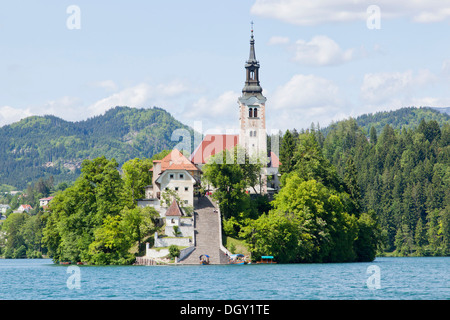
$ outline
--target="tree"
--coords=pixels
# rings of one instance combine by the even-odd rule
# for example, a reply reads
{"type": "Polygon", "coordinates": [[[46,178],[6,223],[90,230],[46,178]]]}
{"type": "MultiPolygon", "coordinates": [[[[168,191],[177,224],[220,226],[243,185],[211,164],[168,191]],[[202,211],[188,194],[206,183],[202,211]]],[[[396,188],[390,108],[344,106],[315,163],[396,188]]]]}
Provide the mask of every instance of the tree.
{"type": "Polygon", "coordinates": [[[372,145],[376,145],[377,143],[377,134],[375,126],[371,126],[369,135],[370,137],[370,142],[372,145]]]}
{"type": "Polygon", "coordinates": [[[123,182],[117,169],[117,162],[113,159],[108,161],[104,156],[91,160],[84,160],[82,166],[82,173],[72,186],[63,191],[58,193],[50,203],[50,209],[52,213],[49,217],[44,232],[43,240],[49,249],[49,253],[55,261],[84,261],[97,263],[101,260],[98,255],[94,256],[90,246],[94,240],[101,241],[106,231],[110,231],[114,226],[114,221],[108,218],[118,216],[125,206],[130,206],[130,201],[126,196],[123,186],[123,182]],[[105,222],[109,223],[107,229],[102,229],[103,233],[97,231],[105,222]]]}
{"type": "Polygon", "coordinates": [[[264,255],[272,255],[276,256],[277,260],[282,263],[293,262],[297,261],[297,257],[299,249],[299,240],[300,235],[299,230],[299,220],[294,214],[285,214],[277,212],[271,212],[261,216],[256,220],[254,220],[242,230],[242,236],[247,239],[247,242],[252,253],[252,258],[256,260],[264,255]]]}
{"type": "Polygon", "coordinates": [[[207,181],[216,189],[213,196],[219,203],[220,209],[224,219],[228,219],[232,217],[250,218],[254,212],[249,205],[249,195],[245,192],[248,187],[254,188],[256,183],[259,181],[259,177],[261,170],[261,164],[257,163],[251,164],[247,155],[244,162],[239,164],[238,158],[238,154],[243,154],[236,148],[230,151],[226,150],[211,157],[208,163],[204,166],[203,173],[203,178],[207,181]],[[233,163],[229,163],[231,159],[235,159],[233,163]]]}
{"type": "Polygon", "coordinates": [[[134,260],[134,256],[128,252],[134,242],[130,234],[126,229],[126,226],[120,216],[109,216],[104,219],[102,226],[94,230],[94,241],[89,246],[89,254],[91,255],[90,262],[94,264],[98,264],[102,265],[109,264],[127,264],[134,260]]]}
{"type": "Polygon", "coordinates": [[[294,137],[288,129],[284,135],[283,135],[280,147],[280,163],[281,161],[280,172],[283,173],[287,173],[291,172],[295,163],[294,162],[293,156],[295,151],[296,146],[296,142],[294,138],[294,137]]]}
{"type": "Polygon", "coordinates": [[[138,246],[140,247],[141,243],[144,238],[157,231],[157,220],[159,217],[159,213],[152,207],[143,207],[145,208],[138,207],[131,209],[125,207],[121,212],[122,222],[124,226],[124,230],[128,233],[130,238],[135,242],[138,242],[138,246]]]}
{"type": "Polygon", "coordinates": [[[8,217],[2,226],[2,230],[6,233],[6,238],[7,240],[5,248],[5,254],[6,258],[15,258],[13,252],[17,249],[24,246],[25,251],[23,252],[25,256],[26,247],[23,245],[25,244],[25,240],[21,231],[26,222],[28,217],[27,213],[11,213],[8,217]]]}
{"type": "Polygon", "coordinates": [[[145,186],[152,184],[152,176],[149,171],[153,167],[153,163],[151,159],[144,158],[144,159],[135,158],[127,161],[123,164],[122,169],[124,173],[123,177],[125,189],[131,192],[131,197],[133,200],[145,198],[145,186]]]}
{"type": "Polygon", "coordinates": [[[372,261],[375,259],[378,249],[381,245],[382,238],[382,234],[381,229],[376,218],[375,212],[372,210],[368,213],[362,213],[357,222],[358,234],[354,244],[357,261],[364,262],[372,261]]]}
{"type": "Polygon", "coordinates": [[[360,194],[360,190],[357,179],[357,171],[352,156],[349,156],[347,160],[345,169],[344,180],[346,186],[346,190],[349,194],[351,198],[354,205],[354,208],[351,209],[351,212],[359,213],[361,209],[360,200],[361,196],[360,194]]]}

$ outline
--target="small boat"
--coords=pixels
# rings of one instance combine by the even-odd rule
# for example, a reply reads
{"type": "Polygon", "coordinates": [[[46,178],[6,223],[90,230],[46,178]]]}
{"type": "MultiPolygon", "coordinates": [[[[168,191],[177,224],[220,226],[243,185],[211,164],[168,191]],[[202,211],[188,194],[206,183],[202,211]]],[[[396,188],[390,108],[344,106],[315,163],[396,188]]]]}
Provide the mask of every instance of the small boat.
{"type": "Polygon", "coordinates": [[[208,265],[210,264],[209,257],[208,255],[200,255],[199,260],[200,258],[200,264],[203,265],[208,265]]]}
{"type": "Polygon", "coordinates": [[[241,265],[248,264],[248,262],[243,254],[234,254],[230,256],[230,259],[229,264],[236,265],[241,265]]]}
{"type": "Polygon", "coordinates": [[[69,261],[60,261],[59,264],[62,265],[69,265],[72,263],[69,261]]]}
{"type": "Polygon", "coordinates": [[[273,261],[274,257],[272,256],[261,256],[261,260],[255,263],[260,264],[275,264],[278,262],[273,261]]]}

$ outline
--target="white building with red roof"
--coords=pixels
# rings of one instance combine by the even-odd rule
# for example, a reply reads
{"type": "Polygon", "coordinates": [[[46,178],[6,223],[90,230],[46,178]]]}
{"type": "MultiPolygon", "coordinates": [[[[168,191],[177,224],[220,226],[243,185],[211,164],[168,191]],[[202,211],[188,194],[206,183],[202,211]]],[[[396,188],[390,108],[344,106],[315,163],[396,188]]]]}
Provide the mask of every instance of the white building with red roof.
{"type": "Polygon", "coordinates": [[[47,198],[43,198],[39,199],[40,205],[40,207],[43,207],[48,205],[49,203],[54,197],[45,197],[47,198]]]}
{"type": "Polygon", "coordinates": [[[30,213],[28,212],[34,208],[30,207],[32,206],[28,204],[24,204],[20,205],[18,209],[16,210],[21,213],[25,212],[30,213]]]}
{"type": "MultiPolygon", "coordinates": [[[[152,184],[147,191],[147,194],[152,196],[152,198],[162,200],[162,194],[166,191],[175,191],[179,197],[180,201],[183,206],[194,206],[194,189],[198,186],[200,186],[200,180],[201,170],[192,162],[188,159],[178,150],[174,149],[165,157],[161,160],[157,160],[153,161],[153,167],[150,171],[153,173],[152,178],[152,184]]],[[[160,202],[162,207],[164,207],[164,203],[160,202]]]]}

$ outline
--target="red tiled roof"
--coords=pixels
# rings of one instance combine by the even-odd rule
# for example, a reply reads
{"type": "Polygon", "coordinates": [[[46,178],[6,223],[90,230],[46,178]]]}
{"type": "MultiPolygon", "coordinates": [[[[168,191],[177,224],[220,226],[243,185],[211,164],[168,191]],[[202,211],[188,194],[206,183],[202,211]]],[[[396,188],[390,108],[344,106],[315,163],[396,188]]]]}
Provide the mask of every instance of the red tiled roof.
{"type": "MultiPolygon", "coordinates": [[[[195,165],[184,156],[179,150],[175,149],[173,149],[168,155],[161,160],[156,160],[152,162],[160,162],[161,164],[161,173],[165,171],[166,170],[178,170],[197,171],[198,169],[195,165]]],[[[153,168],[149,170],[153,172],[153,168]]]]}
{"type": "Polygon", "coordinates": [[[238,145],[239,139],[239,135],[213,134],[215,135],[206,135],[203,140],[192,154],[189,160],[196,164],[204,164],[208,162],[209,157],[221,152],[224,150],[229,150],[238,145]]]}
{"type": "Polygon", "coordinates": [[[45,200],[50,201],[55,197],[48,197],[46,198],[42,198],[38,200],[43,201],[47,201],[45,200]]]}
{"type": "Polygon", "coordinates": [[[275,153],[271,151],[270,154],[270,160],[269,167],[271,167],[278,168],[281,164],[281,163],[278,157],[275,153]]]}
{"type": "Polygon", "coordinates": [[[167,210],[165,214],[167,216],[182,216],[182,213],[180,208],[176,200],[173,200],[172,204],[171,205],[167,210]]]}

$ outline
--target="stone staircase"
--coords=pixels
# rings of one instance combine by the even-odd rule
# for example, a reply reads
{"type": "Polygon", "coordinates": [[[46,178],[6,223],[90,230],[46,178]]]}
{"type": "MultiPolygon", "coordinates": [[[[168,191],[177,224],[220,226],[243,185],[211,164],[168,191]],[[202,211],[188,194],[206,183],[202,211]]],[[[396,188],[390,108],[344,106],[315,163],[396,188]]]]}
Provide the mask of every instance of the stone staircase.
{"type": "Polygon", "coordinates": [[[216,210],[212,201],[207,197],[200,197],[194,211],[195,223],[195,231],[196,243],[194,251],[188,256],[179,262],[179,264],[192,264],[199,265],[199,256],[203,254],[209,255],[210,264],[228,264],[228,259],[224,252],[220,249],[221,241],[220,233],[221,233],[219,221],[219,214],[216,210]]]}

